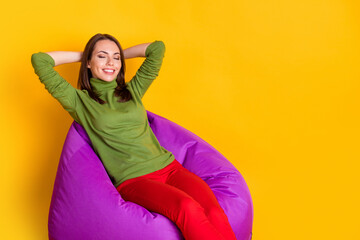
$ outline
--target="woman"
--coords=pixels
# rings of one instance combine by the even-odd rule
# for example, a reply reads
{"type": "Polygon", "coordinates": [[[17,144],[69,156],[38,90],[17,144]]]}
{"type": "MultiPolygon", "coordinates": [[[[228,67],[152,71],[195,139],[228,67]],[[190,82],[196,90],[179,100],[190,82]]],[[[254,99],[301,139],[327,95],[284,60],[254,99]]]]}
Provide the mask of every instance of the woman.
{"type": "Polygon", "coordinates": [[[91,141],[94,150],[101,160],[112,182],[124,200],[136,203],[151,211],[159,213],[167,217],[177,225],[186,239],[192,240],[215,239],[236,239],[225,214],[208,185],[199,177],[185,169],[175,158],[173,154],[160,145],[148,123],[147,114],[141,99],[153,81],[158,75],[165,52],[165,44],[161,41],[140,44],[123,50],[120,44],[113,36],[106,34],[96,34],[87,42],[84,52],[69,52],[59,51],[33,54],[31,60],[36,73],[51,95],[56,98],[73,119],[84,127],[91,141]],[[74,88],[55,71],[53,67],[61,64],[81,61],[78,83],[79,89],[74,88]],[[147,57],[130,82],[125,83],[125,58],[147,57]]]}

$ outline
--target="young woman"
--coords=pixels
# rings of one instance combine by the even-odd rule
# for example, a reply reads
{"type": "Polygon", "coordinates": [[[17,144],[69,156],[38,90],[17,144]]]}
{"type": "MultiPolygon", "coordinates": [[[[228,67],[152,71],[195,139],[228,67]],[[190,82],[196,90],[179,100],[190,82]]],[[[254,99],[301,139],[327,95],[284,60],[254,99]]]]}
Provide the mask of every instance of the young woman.
{"type": "Polygon", "coordinates": [[[175,223],[187,240],[236,239],[225,214],[208,185],[199,177],[185,169],[175,158],[173,154],[160,145],[148,123],[147,114],[141,99],[153,81],[158,75],[165,52],[165,44],[161,41],[140,44],[123,50],[120,44],[113,36],[106,34],[96,34],[87,42],[84,52],[68,52],[64,51],[44,52],[39,52],[32,55],[31,59],[35,72],[50,94],[58,101],[74,120],[83,126],[89,136],[94,150],[101,160],[114,185],[124,200],[136,203],[151,211],[159,213],[167,217],[175,223]],[[73,87],[52,68],[61,64],[81,61],[78,83],[79,89],[73,87]],[[146,57],[144,61],[134,76],[129,82],[125,84],[125,58],[146,57]]]}

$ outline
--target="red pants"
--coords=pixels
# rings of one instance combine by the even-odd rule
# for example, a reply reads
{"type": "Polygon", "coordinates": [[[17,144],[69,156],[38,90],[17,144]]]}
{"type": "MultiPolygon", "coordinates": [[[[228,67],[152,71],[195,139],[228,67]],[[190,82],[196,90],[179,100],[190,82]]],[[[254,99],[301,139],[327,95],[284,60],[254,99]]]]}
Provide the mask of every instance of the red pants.
{"type": "Polygon", "coordinates": [[[117,189],[124,200],[133,202],[142,206],[151,211],[159,213],[165,216],[174,222],[181,231],[186,240],[220,240],[237,240],[228,221],[227,217],[209,186],[199,177],[186,169],[175,159],[171,164],[162,169],[146,175],[127,180],[119,185],[117,189]]]}

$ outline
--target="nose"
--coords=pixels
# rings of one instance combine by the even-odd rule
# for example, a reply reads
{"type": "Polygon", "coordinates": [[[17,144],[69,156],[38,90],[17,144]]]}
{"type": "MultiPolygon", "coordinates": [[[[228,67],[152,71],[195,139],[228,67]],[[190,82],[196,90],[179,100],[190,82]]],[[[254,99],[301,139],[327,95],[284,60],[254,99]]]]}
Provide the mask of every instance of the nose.
{"type": "Polygon", "coordinates": [[[112,66],[114,65],[113,60],[112,58],[109,58],[107,62],[107,65],[112,66]]]}

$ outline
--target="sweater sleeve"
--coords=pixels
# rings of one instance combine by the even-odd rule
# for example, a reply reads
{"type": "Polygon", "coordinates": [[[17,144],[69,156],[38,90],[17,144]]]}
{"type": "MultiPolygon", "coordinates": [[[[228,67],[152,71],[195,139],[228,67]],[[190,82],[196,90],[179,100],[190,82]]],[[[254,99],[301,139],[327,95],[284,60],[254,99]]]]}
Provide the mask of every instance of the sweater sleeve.
{"type": "Polygon", "coordinates": [[[35,72],[38,76],[40,80],[45,86],[48,91],[54,98],[58,100],[65,110],[69,112],[74,112],[76,105],[76,98],[77,96],[76,89],[56,72],[53,68],[55,65],[55,61],[51,56],[43,52],[39,52],[32,54],[31,58],[31,62],[35,72]]]}
{"type": "Polygon", "coordinates": [[[163,41],[158,41],[156,40],[148,46],[145,52],[145,56],[146,58],[140,67],[137,71],[134,77],[130,80],[129,84],[131,84],[135,92],[142,98],[149,87],[152,83],[155,78],[157,77],[161,67],[164,56],[165,50],[165,46],[163,41]]]}

